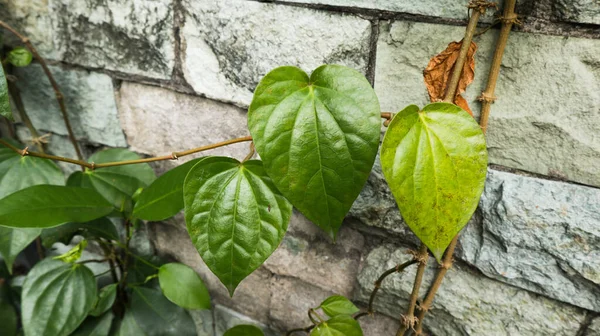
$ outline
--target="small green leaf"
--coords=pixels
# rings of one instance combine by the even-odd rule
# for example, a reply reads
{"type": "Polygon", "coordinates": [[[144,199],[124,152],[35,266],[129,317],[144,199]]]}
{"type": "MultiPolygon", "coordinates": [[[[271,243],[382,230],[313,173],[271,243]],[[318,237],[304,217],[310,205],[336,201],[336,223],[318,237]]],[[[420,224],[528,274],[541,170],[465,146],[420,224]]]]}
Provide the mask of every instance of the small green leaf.
{"type": "Polygon", "coordinates": [[[68,222],[85,222],[102,217],[112,212],[112,206],[95,191],[88,189],[71,187],[44,185],[37,185],[22,190],[12,194],[0,200],[0,226],[20,228],[44,228],[56,226],[68,222]]]}
{"type": "Polygon", "coordinates": [[[4,258],[8,270],[12,273],[12,266],[14,261],[18,255],[23,250],[40,235],[42,229],[15,229],[3,227],[0,226],[0,253],[4,258]]]}
{"type": "Polygon", "coordinates": [[[8,53],[7,57],[7,61],[13,65],[17,67],[24,67],[28,66],[31,62],[33,57],[30,51],[23,47],[19,46],[14,48],[8,53]]]}
{"type": "Polygon", "coordinates": [[[133,336],[131,335],[140,336],[148,336],[148,334],[144,332],[138,324],[135,319],[132,310],[126,310],[125,314],[119,326],[116,336],[133,336]]]}
{"type": "Polygon", "coordinates": [[[80,235],[88,239],[97,237],[115,241],[119,241],[119,233],[113,221],[106,217],[102,217],[85,223],[69,223],[43,230],[41,236],[44,247],[51,248],[54,243],[60,242],[68,246],[72,239],[75,235],[80,235]]]}
{"type": "Polygon", "coordinates": [[[108,336],[110,333],[110,328],[115,317],[112,312],[108,312],[100,317],[88,316],[83,322],[70,336],[108,336]]]}
{"type": "Polygon", "coordinates": [[[35,265],[29,273],[22,289],[22,316],[25,335],[46,335],[53,336],[68,335],[82,323],[95,303],[97,293],[96,281],[92,272],[86,266],[75,264],[66,264],[60,261],[49,259],[45,259],[35,265]]]}
{"type": "Polygon", "coordinates": [[[222,336],[264,336],[264,334],[261,329],[255,326],[251,325],[238,325],[226,331],[224,335],[222,336]]]}
{"type": "Polygon", "coordinates": [[[281,195],[265,172],[260,161],[253,160],[242,163],[234,159],[222,157],[210,157],[199,162],[190,171],[185,181],[184,188],[185,214],[188,232],[195,246],[205,263],[226,287],[231,295],[242,280],[256,269],[270,256],[280,243],[286,231],[291,214],[292,208],[288,201],[281,195]]]}
{"type": "Polygon", "coordinates": [[[282,194],[302,213],[331,236],[335,238],[344,218],[366,182],[372,168],[379,147],[381,122],[379,102],[372,87],[364,76],[355,70],[337,65],[325,65],[318,68],[309,76],[299,68],[288,66],[274,69],[263,78],[257,87],[248,114],[248,123],[251,134],[266,171],[282,194]]]}
{"type": "Polygon", "coordinates": [[[410,228],[431,251],[439,261],[450,242],[466,224],[477,207],[484,185],[487,166],[487,154],[485,138],[480,127],[468,113],[453,104],[443,103],[432,103],[421,110],[415,105],[409,106],[395,116],[388,128],[381,148],[381,162],[384,175],[398,204],[401,214],[410,228]]]}
{"type": "Polygon", "coordinates": [[[311,331],[310,336],[362,336],[363,334],[362,330],[359,324],[355,319],[348,315],[338,315],[318,325],[311,331]]]}
{"type": "Polygon", "coordinates": [[[97,301],[94,307],[89,314],[97,317],[102,315],[110,309],[113,305],[116,298],[117,288],[117,284],[112,284],[107,286],[106,286],[100,290],[97,301]]]}
{"type": "MultiPolygon", "coordinates": [[[[122,208],[126,202],[130,202],[132,197],[139,188],[144,188],[154,181],[155,175],[151,167],[146,162],[141,164],[127,165],[96,169],[83,172],[75,172],[69,178],[67,184],[71,186],[78,186],[86,188],[93,188],[112,204],[118,208],[122,208]]],[[[91,156],[88,161],[96,164],[116,161],[135,160],[140,158],[137,154],[125,149],[117,148],[113,148],[98,152],[91,156]]]]}
{"type": "Polygon", "coordinates": [[[210,295],[203,281],[194,270],[184,264],[176,263],[170,263],[161,266],[158,275],[161,289],[164,295],[172,302],[183,308],[190,309],[211,309],[210,295]]]}
{"type": "Polygon", "coordinates": [[[328,316],[333,317],[340,315],[351,315],[356,313],[360,311],[351,301],[344,297],[339,295],[335,295],[328,298],[321,303],[320,307],[328,316]]]}
{"type": "Polygon", "coordinates": [[[0,116],[4,117],[10,120],[13,120],[12,114],[10,106],[8,88],[6,77],[2,66],[0,64],[0,116]]]}
{"type": "MultiPolygon", "coordinates": [[[[193,320],[185,310],[175,305],[165,298],[159,290],[143,287],[134,287],[133,292],[131,306],[131,310],[136,323],[139,328],[144,331],[144,335],[153,336],[171,336],[196,335],[196,329],[193,320]]],[[[132,335],[140,335],[138,334],[129,334],[132,335]]]]}
{"type": "Polygon", "coordinates": [[[84,250],[87,246],[88,242],[84,239],[75,246],[68,251],[61,255],[53,257],[52,259],[62,261],[66,263],[73,263],[80,259],[82,254],[84,250]]]}
{"type": "Polygon", "coordinates": [[[205,158],[200,158],[188,162],[177,167],[167,172],[154,181],[151,185],[143,190],[134,208],[133,215],[134,217],[150,221],[158,221],[166,219],[175,215],[184,208],[183,193],[183,187],[185,178],[192,167],[205,158]]]}

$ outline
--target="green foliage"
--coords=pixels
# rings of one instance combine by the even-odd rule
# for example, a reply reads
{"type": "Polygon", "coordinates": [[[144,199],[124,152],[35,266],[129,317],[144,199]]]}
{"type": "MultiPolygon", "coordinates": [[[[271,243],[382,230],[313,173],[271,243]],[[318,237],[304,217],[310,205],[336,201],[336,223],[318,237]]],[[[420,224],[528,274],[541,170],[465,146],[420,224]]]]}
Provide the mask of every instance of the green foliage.
{"type": "Polygon", "coordinates": [[[59,242],[64,244],[68,244],[76,234],[89,239],[98,238],[103,238],[108,240],[119,241],[119,232],[113,221],[106,217],[102,217],[85,223],[69,223],[54,227],[45,229],[42,231],[41,236],[44,247],[51,248],[53,244],[59,242]]]}
{"type": "Polygon", "coordinates": [[[340,315],[352,315],[360,311],[351,301],[344,297],[339,295],[335,295],[330,297],[323,301],[319,307],[325,312],[328,316],[333,317],[340,315]]]}
{"type": "Polygon", "coordinates": [[[80,259],[84,249],[87,247],[87,241],[83,240],[68,251],[61,255],[53,257],[52,259],[62,261],[66,263],[73,263],[80,259]]]}
{"type": "MultiPolygon", "coordinates": [[[[145,163],[140,164],[110,167],[94,170],[87,170],[84,172],[75,172],[69,178],[67,184],[71,186],[77,186],[94,189],[118,209],[124,210],[130,207],[131,198],[134,193],[139,189],[147,186],[155,180],[155,174],[151,167],[145,163]]],[[[138,155],[125,149],[116,148],[114,149],[109,149],[98,152],[91,156],[88,161],[96,163],[104,163],[117,161],[134,160],[139,159],[138,155]]]]}
{"type": "Polygon", "coordinates": [[[421,241],[426,244],[439,261],[445,250],[454,237],[466,224],[477,207],[484,185],[487,166],[487,155],[485,138],[480,127],[467,112],[452,104],[444,103],[432,103],[421,110],[415,105],[409,106],[395,116],[388,128],[381,148],[381,162],[384,175],[397,202],[404,220],[421,241]]]}
{"type": "Polygon", "coordinates": [[[25,335],[68,335],[82,323],[95,303],[97,294],[96,281],[92,272],[86,266],[75,264],[67,264],[57,260],[45,259],[37,264],[29,273],[23,287],[22,294],[22,317],[25,335]]]}
{"type": "Polygon", "coordinates": [[[144,220],[155,221],[163,220],[173,216],[183,209],[184,205],[183,196],[183,189],[185,178],[192,167],[204,158],[193,160],[179,166],[165,173],[157,179],[148,187],[142,191],[134,207],[133,216],[144,220]]]}
{"type": "Polygon", "coordinates": [[[40,235],[41,229],[14,229],[0,226],[0,253],[4,258],[4,260],[9,271],[12,272],[12,266],[14,261],[18,255],[23,250],[40,235]]]}
{"type": "Polygon", "coordinates": [[[226,331],[224,335],[222,336],[264,336],[264,334],[261,329],[255,326],[251,325],[238,325],[226,331]]]}
{"type": "Polygon", "coordinates": [[[9,99],[8,86],[6,78],[4,71],[3,66],[0,66],[0,116],[13,120],[9,99]]]}
{"type": "MultiPolygon", "coordinates": [[[[4,280],[0,282],[0,334],[4,336],[15,336],[17,333],[17,323],[18,319],[16,311],[14,307],[11,303],[9,292],[9,284],[4,280]]],[[[0,274],[0,278],[3,276],[0,274]]]]}
{"type": "MultiPolygon", "coordinates": [[[[113,312],[108,312],[103,315],[99,317],[90,316],[87,318],[85,320],[75,332],[69,336],[109,336],[111,327],[114,317],[113,312]]],[[[137,335],[135,334],[129,334],[132,335],[137,335]]]]}
{"type": "Polygon", "coordinates": [[[112,210],[112,206],[94,190],[72,187],[44,185],[38,185],[21,190],[2,199],[2,207],[0,207],[0,226],[23,228],[44,228],[56,226],[68,222],[85,222],[108,215],[112,210]]]}
{"type": "Polygon", "coordinates": [[[8,53],[7,57],[7,61],[14,66],[19,67],[24,67],[28,66],[31,62],[33,57],[30,51],[23,47],[19,46],[14,48],[8,53]]]}
{"type": "Polygon", "coordinates": [[[286,231],[293,207],[281,196],[265,171],[260,161],[249,161],[242,163],[234,159],[223,157],[210,157],[199,162],[191,169],[185,181],[184,188],[185,213],[187,228],[193,243],[206,264],[225,286],[231,295],[242,280],[261,265],[279,245],[286,231]]]}
{"type": "Polygon", "coordinates": [[[345,216],[363,187],[372,169],[379,145],[381,124],[379,102],[370,84],[362,74],[349,68],[336,65],[326,65],[318,68],[309,76],[299,68],[287,66],[274,69],[262,79],[255,91],[248,115],[248,122],[250,131],[267,173],[284,196],[309,219],[335,238],[345,216]]]}
{"type": "Polygon", "coordinates": [[[115,301],[117,292],[117,284],[111,284],[101,289],[96,302],[93,308],[89,314],[92,316],[98,317],[102,315],[108,311],[112,306],[115,301]]]}
{"type": "Polygon", "coordinates": [[[362,336],[363,334],[362,330],[359,324],[355,319],[350,316],[346,315],[339,315],[334,317],[333,317],[327,321],[323,322],[318,325],[311,331],[310,336],[362,336]]]}
{"type": "MultiPolygon", "coordinates": [[[[136,325],[144,332],[140,335],[154,336],[177,336],[196,335],[196,331],[194,322],[186,311],[172,303],[164,297],[160,291],[152,288],[140,287],[134,287],[132,296],[131,309],[136,325]]],[[[141,334],[122,334],[125,335],[139,335],[141,334]]]]}
{"type": "Polygon", "coordinates": [[[170,301],[181,307],[188,309],[210,309],[211,307],[209,292],[203,282],[195,271],[186,265],[178,263],[169,263],[161,266],[159,270],[158,276],[162,292],[170,301]]]}

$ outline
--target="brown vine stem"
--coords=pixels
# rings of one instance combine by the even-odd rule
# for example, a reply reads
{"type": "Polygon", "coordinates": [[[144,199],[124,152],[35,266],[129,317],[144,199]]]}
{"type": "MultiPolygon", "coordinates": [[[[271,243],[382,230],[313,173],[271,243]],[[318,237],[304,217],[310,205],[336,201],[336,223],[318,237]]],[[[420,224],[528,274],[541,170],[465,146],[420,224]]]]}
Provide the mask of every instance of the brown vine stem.
{"type": "Polygon", "coordinates": [[[480,125],[484,133],[487,131],[488,120],[491,108],[491,104],[495,101],[496,97],[494,95],[496,85],[499,74],[505,48],[507,44],[508,38],[513,25],[519,21],[514,11],[516,2],[516,0],[506,0],[504,4],[503,16],[501,20],[502,22],[500,33],[490,69],[488,80],[486,88],[478,99],[482,102],[482,106],[480,118],[480,125]]]}
{"type": "MultiPolygon", "coordinates": [[[[34,126],[26,112],[20,93],[18,89],[14,83],[8,82],[8,88],[9,92],[13,99],[14,103],[18,113],[21,120],[25,125],[29,131],[32,139],[40,139],[40,135],[34,126]]],[[[38,150],[42,153],[45,153],[41,141],[38,146],[38,150]]]]}
{"type": "Polygon", "coordinates": [[[62,115],[68,134],[68,136],[76,152],[78,158],[81,162],[83,160],[83,156],[80,150],[69,120],[63,94],[61,92],[57,83],[49,69],[47,64],[34,47],[29,38],[23,35],[5,22],[0,20],[0,27],[2,27],[20,39],[23,44],[27,47],[37,61],[42,67],[53,89],[62,115]]]}
{"type": "Polygon", "coordinates": [[[79,165],[85,168],[94,169],[126,165],[169,160],[175,160],[181,157],[212,149],[221,147],[236,143],[248,141],[252,141],[251,136],[246,136],[225,141],[209,145],[203,146],[180,152],[174,152],[169,155],[148,158],[133,160],[120,161],[116,162],[100,163],[96,164],[74,159],[51,155],[41,153],[27,150],[27,148],[22,150],[1,139],[0,140],[0,144],[5,146],[18,153],[21,155],[26,156],[26,155],[48,159],[79,165]]]}
{"type": "Polygon", "coordinates": [[[421,244],[419,251],[415,255],[415,261],[418,261],[419,263],[414,283],[412,292],[410,296],[409,306],[406,315],[401,316],[401,324],[395,336],[402,336],[409,328],[413,328],[415,324],[415,318],[414,314],[419,293],[420,288],[425,270],[428,260],[429,255],[427,247],[425,244],[421,244]]]}
{"type": "MultiPolygon", "coordinates": [[[[512,25],[517,21],[517,16],[514,11],[516,0],[505,0],[504,7],[501,32],[495,52],[491,67],[486,90],[482,93],[483,103],[480,124],[484,133],[487,131],[487,122],[491,104],[495,98],[493,96],[496,82],[498,78],[501,62],[504,51],[512,25]]],[[[458,242],[458,233],[448,247],[444,256],[441,267],[430,289],[420,307],[418,318],[417,326],[415,330],[415,336],[422,336],[423,320],[425,315],[432,305],[435,296],[447,272],[451,267],[453,263],[453,254],[458,242]]]]}
{"type": "Polygon", "coordinates": [[[392,268],[387,270],[381,274],[379,278],[375,281],[373,290],[371,293],[368,305],[367,311],[356,315],[354,318],[357,320],[364,316],[370,315],[374,314],[374,301],[383,281],[386,278],[392,274],[399,273],[403,271],[408,267],[418,262],[417,258],[414,258],[402,264],[399,264],[392,268]]]}

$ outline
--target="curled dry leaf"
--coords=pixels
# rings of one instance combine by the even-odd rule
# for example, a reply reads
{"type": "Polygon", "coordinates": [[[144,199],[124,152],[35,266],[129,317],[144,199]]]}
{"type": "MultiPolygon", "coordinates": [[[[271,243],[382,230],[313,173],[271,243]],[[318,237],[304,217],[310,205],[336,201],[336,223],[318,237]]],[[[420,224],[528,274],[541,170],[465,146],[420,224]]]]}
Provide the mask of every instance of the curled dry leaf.
{"type": "MultiPolygon", "coordinates": [[[[459,42],[451,42],[446,49],[439,54],[433,57],[424,71],[424,78],[431,102],[438,102],[443,100],[456,62],[462,45],[462,40],[459,42]]],[[[467,86],[472,83],[474,76],[475,63],[474,59],[474,55],[477,49],[477,45],[472,41],[467,56],[459,82],[454,103],[465,110],[472,115],[473,114],[469,107],[467,101],[460,95],[465,91],[467,86]]]]}

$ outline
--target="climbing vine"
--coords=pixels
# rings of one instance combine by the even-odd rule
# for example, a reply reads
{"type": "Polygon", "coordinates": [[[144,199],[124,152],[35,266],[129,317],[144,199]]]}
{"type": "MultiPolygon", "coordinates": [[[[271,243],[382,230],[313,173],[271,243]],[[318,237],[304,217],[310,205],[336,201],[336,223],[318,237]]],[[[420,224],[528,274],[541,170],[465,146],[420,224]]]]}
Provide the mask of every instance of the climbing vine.
{"type": "MultiPolygon", "coordinates": [[[[132,244],[146,221],[161,221],[184,211],[188,234],[199,255],[233,297],[237,286],[276,250],[286,233],[294,207],[334,241],[345,217],[364,185],[379,154],[383,172],[406,223],[423,243],[412,259],[383,273],[375,283],[365,312],[343,296],[332,296],[308,311],[309,327],[287,331],[288,336],[300,331],[314,335],[363,335],[358,319],[372,315],[377,293],[385,278],[418,264],[413,291],[397,336],[412,331],[422,335],[422,322],[449,267],[459,233],[475,211],[486,180],[487,154],[484,132],[460,95],[472,79],[473,37],[479,16],[493,4],[473,0],[468,7],[473,11],[464,38],[433,59],[426,72],[432,103],[423,107],[411,105],[394,114],[381,111],[376,94],[367,79],[357,71],[340,65],[322,65],[309,73],[292,65],[276,68],[263,77],[256,89],[248,111],[249,136],[145,159],[125,149],[106,149],[84,159],[71,129],[62,93],[42,57],[27,38],[0,20],[0,26],[20,38],[26,48],[18,47],[7,52],[0,68],[0,117],[12,121],[11,95],[20,120],[28,127],[32,137],[26,145],[9,138],[0,139],[0,249],[4,261],[0,271],[0,323],[10,335],[103,335],[194,335],[195,325],[186,310],[211,308],[210,294],[198,274],[187,265],[166,262],[136,249],[132,244]],[[45,154],[44,139],[30,122],[11,77],[5,74],[10,68],[28,66],[33,58],[42,66],[51,83],[78,159],[45,154]],[[157,177],[148,162],[171,160],[239,142],[249,142],[249,153],[243,160],[214,156],[193,159],[157,177]],[[418,305],[419,291],[430,252],[442,267],[425,299],[418,305]],[[27,271],[13,265],[17,257],[36,240],[40,261],[27,271]],[[44,250],[57,242],[77,244],[61,255],[45,256],[44,250]],[[79,165],[82,170],[72,173],[66,180],[54,160],[79,165]],[[381,119],[387,129],[380,147],[381,119]],[[83,257],[90,251],[103,256],[99,259],[83,257]]],[[[514,1],[506,0],[502,34],[495,57],[500,61],[514,19],[514,1]]],[[[485,128],[500,64],[498,60],[490,71],[490,83],[481,98],[484,103],[483,123],[485,128]]],[[[228,330],[225,335],[262,335],[261,329],[244,324],[228,330]]]]}

